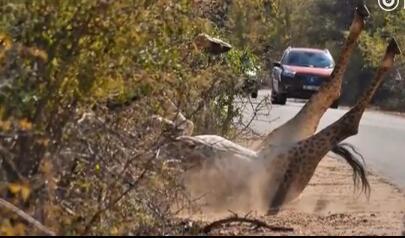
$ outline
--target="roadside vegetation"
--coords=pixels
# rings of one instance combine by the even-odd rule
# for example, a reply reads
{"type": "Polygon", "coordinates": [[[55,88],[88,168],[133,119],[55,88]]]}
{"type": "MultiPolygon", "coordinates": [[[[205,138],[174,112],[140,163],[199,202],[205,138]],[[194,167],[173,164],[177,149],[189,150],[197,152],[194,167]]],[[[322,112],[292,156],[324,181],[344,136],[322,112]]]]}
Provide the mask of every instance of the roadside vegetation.
{"type": "MultiPolygon", "coordinates": [[[[104,0],[52,1],[48,0],[26,1],[0,0],[0,235],[14,235],[59,234],[65,235],[194,234],[202,231],[175,216],[194,205],[181,183],[181,170],[167,167],[160,157],[173,155],[160,155],[160,149],[177,134],[174,128],[155,128],[152,115],[165,115],[167,109],[162,102],[170,98],[194,125],[196,134],[217,134],[232,139],[251,134],[248,127],[241,119],[243,107],[250,107],[249,94],[241,87],[248,71],[256,69],[258,77],[266,83],[272,62],[279,59],[284,49],[289,46],[327,47],[337,58],[356,1],[290,0],[258,0],[190,1],[136,0],[114,1],[104,0]],[[233,46],[229,52],[219,55],[213,55],[197,49],[192,41],[200,32],[220,38],[233,46]],[[235,102],[243,98],[246,102],[236,106],[235,102]]],[[[342,94],[342,103],[350,105],[370,80],[384,47],[386,32],[395,32],[400,43],[405,44],[405,11],[385,12],[378,8],[376,1],[367,2],[372,14],[347,73],[342,94]]],[[[375,97],[374,105],[392,111],[405,111],[405,64],[401,62],[375,97]]],[[[253,111],[271,110],[259,103],[263,108],[254,107],[253,111]]]]}

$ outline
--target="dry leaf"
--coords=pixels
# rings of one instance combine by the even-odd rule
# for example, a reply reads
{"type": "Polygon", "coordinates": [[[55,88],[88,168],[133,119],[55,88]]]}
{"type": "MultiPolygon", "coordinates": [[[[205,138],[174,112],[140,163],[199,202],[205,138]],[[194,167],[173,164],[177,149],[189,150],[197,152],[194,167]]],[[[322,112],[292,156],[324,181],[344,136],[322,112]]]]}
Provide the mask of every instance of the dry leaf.
{"type": "Polygon", "coordinates": [[[9,121],[0,121],[0,130],[7,131],[9,131],[11,128],[11,121],[7,120],[9,121]]]}
{"type": "Polygon", "coordinates": [[[31,191],[31,189],[29,185],[27,184],[14,183],[10,183],[8,186],[9,191],[13,194],[15,195],[20,194],[24,202],[26,202],[30,195],[31,191]]]}
{"type": "Polygon", "coordinates": [[[42,145],[46,147],[49,145],[49,139],[38,139],[37,142],[39,145],[42,145]]]}
{"type": "Polygon", "coordinates": [[[20,129],[25,130],[31,130],[32,128],[32,123],[30,122],[26,119],[23,119],[19,121],[19,125],[20,129]]]}
{"type": "Polygon", "coordinates": [[[114,235],[118,235],[119,231],[117,227],[113,227],[112,229],[111,227],[110,234],[116,236],[114,235]]]}
{"type": "Polygon", "coordinates": [[[13,194],[15,195],[16,194],[20,192],[21,190],[21,185],[17,183],[10,183],[8,186],[9,191],[13,194]]]}
{"type": "Polygon", "coordinates": [[[0,229],[0,235],[9,236],[15,236],[14,231],[14,229],[13,228],[8,226],[6,227],[7,226],[2,226],[0,229]]]}
{"type": "Polygon", "coordinates": [[[23,187],[22,185],[21,191],[21,195],[24,202],[26,202],[28,199],[30,195],[31,191],[30,187],[26,185],[24,185],[23,187]]]}
{"type": "Polygon", "coordinates": [[[26,227],[24,224],[20,223],[19,223],[15,225],[14,228],[14,232],[16,236],[23,236],[25,235],[26,227]]]}
{"type": "Polygon", "coordinates": [[[6,224],[2,224],[1,228],[0,229],[0,235],[9,236],[24,236],[25,234],[26,227],[24,224],[20,223],[19,223],[13,227],[8,221],[6,224]]]}
{"type": "Polygon", "coordinates": [[[39,170],[46,175],[50,175],[53,169],[53,166],[50,160],[48,159],[43,159],[40,165],[40,166],[39,170]]]}
{"type": "Polygon", "coordinates": [[[9,219],[4,219],[6,220],[3,220],[0,226],[0,235],[5,236],[15,236],[14,230],[13,227],[12,227],[9,219]]]}

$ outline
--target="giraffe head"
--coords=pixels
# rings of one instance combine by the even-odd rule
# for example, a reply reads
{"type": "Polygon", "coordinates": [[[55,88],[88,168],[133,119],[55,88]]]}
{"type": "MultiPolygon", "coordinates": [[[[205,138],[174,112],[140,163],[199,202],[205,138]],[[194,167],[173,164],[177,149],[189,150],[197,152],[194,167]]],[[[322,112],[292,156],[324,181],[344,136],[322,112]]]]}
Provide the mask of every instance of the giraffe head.
{"type": "Polygon", "coordinates": [[[224,53],[232,49],[232,46],[228,43],[221,40],[217,38],[210,37],[210,36],[204,33],[201,33],[195,37],[193,42],[196,49],[206,51],[212,54],[216,55],[224,53]]]}
{"type": "Polygon", "coordinates": [[[370,13],[367,7],[363,1],[359,1],[359,3],[356,9],[356,13],[364,19],[368,18],[370,15],[370,13]]]}
{"type": "Polygon", "coordinates": [[[200,34],[195,37],[194,42],[195,45],[198,50],[202,50],[202,49],[210,47],[209,46],[209,42],[207,38],[207,35],[205,34],[200,34]]]}
{"type": "Polygon", "coordinates": [[[161,158],[165,166],[174,167],[179,168],[184,170],[188,170],[192,168],[196,168],[200,167],[204,157],[201,152],[201,149],[199,149],[197,144],[191,140],[187,140],[187,138],[182,139],[178,138],[165,138],[166,140],[164,144],[160,148],[160,154],[158,158],[161,158]]]}
{"type": "Polygon", "coordinates": [[[352,33],[353,32],[360,33],[365,23],[365,22],[370,15],[370,13],[366,5],[361,1],[360,2],[356,8],[355,13],[354,19],[350,29],[352,33]]]}

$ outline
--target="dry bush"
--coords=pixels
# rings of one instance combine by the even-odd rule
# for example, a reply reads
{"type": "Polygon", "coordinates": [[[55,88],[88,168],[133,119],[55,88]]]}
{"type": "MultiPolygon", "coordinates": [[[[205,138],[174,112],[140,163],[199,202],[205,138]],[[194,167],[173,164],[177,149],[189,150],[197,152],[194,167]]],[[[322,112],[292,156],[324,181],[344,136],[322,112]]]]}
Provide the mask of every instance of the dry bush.
{"type": "MultiPolygon", "coordinates": [[[[246,100],[240,88],[245,58],[255,59],[253,54],[236,48],[222,56],[211,56],[195,50],[191,40],[200,32],[219,34],[211,22],[199,17],[193,4],[186,1],[176,4],[163,1],[86,1],[57,3],[53,1],[40,0],[32,2],[11,1],[0,5],[0,133],[0,198],[11,203],[27,215],[57,234],[74,235],[179,234],[192,231],[187,222],[177,219],[176,214],[194,206],[195,200],[184,188],[183,178],[184,170],[180,167],[169,167],[165,161],[178,158],[178,153],[165,153],[165,149],[178,133],[177,129],[156,127],[151,119],[151,115],[165,115],[165,109],[161,103],[164,95],[172,99],[186,116],[195,123],[195,134],[212,133],[234,138],[249,132],[250,119],[242,121],[241,114],[244,107],[251,107],[258,112],[266,103],[255,105],[246,100]],[[245,103],[235,103],[243,98],[245,103]]],[[[0,235],[43,234],[30,219],[0,205],[0,235]]]]}

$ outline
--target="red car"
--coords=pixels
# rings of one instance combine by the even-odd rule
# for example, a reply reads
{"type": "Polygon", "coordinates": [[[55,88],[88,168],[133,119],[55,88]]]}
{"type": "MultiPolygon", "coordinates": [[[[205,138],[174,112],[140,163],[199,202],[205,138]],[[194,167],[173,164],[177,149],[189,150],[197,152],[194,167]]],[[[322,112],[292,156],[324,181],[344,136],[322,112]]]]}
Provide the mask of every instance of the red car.
{"type": "MultiPolygon", "coordinates": [[[[290,47],[285,50],[280,62],[273,63],[271,82],[272,86],[272,103],[284,105],[286,102],[287,98],[309,99],[314,93],[318,91],[321,85],[324,81],[328,80],[335,66],[334,60],[328,49],[300,48],[294,48],[290,47]]],[[[337,108],[340,101],[336,100],[331,107],[337,108]]]]}

